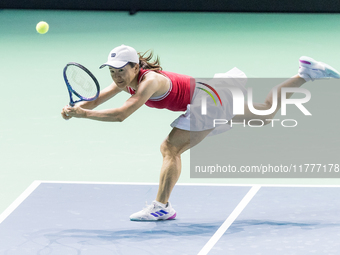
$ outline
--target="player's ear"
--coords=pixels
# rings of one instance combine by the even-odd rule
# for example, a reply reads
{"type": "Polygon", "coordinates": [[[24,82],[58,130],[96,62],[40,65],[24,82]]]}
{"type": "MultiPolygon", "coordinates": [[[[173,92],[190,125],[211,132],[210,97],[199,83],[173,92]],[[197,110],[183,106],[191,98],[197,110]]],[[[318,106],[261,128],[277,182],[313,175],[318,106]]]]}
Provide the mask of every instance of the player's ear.
{"type": "Polygon", "coordinates": [[[140,72],[139,71],[139,64],[136,63],[134,67],[135,74],[136,73],[140,72]]]}

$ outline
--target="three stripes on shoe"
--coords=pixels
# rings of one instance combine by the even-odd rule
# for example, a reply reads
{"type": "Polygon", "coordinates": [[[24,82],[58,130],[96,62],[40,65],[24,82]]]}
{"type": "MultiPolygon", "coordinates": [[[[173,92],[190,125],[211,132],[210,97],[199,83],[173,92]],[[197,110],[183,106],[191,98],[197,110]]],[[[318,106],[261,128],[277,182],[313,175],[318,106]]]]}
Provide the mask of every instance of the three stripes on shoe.
{"type": "Polygon", "coordinates": [[[163,216],[164,214],[168,214],[169,213],[163,210],[159,210],[161,211],[157,211],[153,213],[149,213],[152,215],[156,217],[163,216]]]}

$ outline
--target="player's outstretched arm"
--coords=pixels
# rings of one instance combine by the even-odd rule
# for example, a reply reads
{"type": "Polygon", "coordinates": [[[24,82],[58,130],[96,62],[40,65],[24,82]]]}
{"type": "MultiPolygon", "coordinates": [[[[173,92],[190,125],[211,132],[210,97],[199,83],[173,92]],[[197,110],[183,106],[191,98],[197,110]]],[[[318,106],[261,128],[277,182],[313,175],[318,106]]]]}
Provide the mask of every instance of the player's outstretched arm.
{"type": "MultiPolygon", "coordinates": [[[[91,110],[95,108],[101,104],[107,101],[122,91],[121,89],[117,87],[115,83],[114,82],[106,88],[101,91],[97,99],[92,101],[83,101],[79,103],[74,107],[78,108],[79,107],[83,109],[89,109],[91,110]]],[[[67,120],[73,117],[69,115],[68,115],[66,110],[68,106],[65,106],[62,110],[61,114],[64,119],[67,120]]],[[[78,111],[79,113],[79,108],[78,111]]]]}
{"type": "MultiPolygon", "coordinates": [[[[63,111],[67,117],[68,116],[79,118],[86,118],[99,121],[117,122],[121,122],[142,106],[159,88],[159,83],[157,79],[153,79],[151,75],[149,79],[146,78],[139,86],[137,92],[126,101],[121,107],[112,109],[98,110],[85,109],[77,104],[73,107],[68,106],[64,107],[63,111]]],[[[111,98],[109,94],[107,98],[111,98]]],[[[102,97],[103,101],[106,97],[102,97]]]]}

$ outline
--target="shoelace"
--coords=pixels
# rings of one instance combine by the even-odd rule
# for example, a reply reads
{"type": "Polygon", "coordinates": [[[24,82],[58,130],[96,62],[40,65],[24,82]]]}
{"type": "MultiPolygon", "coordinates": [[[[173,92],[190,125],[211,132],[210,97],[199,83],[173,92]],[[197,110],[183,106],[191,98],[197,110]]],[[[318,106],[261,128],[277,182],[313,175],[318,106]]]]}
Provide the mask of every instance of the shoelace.
{"type": "Polygon", "coordinates": [[[149,205],[148,206],[147,201],[145,201],[145,208],[144,206],[143,211],[149,212],[150,211],[155,207],[155,204],[153,203],[149,205]]]}

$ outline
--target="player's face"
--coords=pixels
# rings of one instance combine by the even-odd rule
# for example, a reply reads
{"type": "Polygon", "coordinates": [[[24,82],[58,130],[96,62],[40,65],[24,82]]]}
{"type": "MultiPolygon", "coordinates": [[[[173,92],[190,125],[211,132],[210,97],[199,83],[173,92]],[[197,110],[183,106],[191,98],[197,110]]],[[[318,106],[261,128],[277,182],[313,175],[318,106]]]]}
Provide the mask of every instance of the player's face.
{"type": "Polygon", "coordinates": [[[111,76],[113,80],[118,87],[123,89],[124,88],[127,86],[128,86],[133,82],[137,80],[138,70],[139,70],[137,64],[135,67],[131,67],[129,64],[121,68],[116,69],[118,68],[109,67],[111,76]]]}

